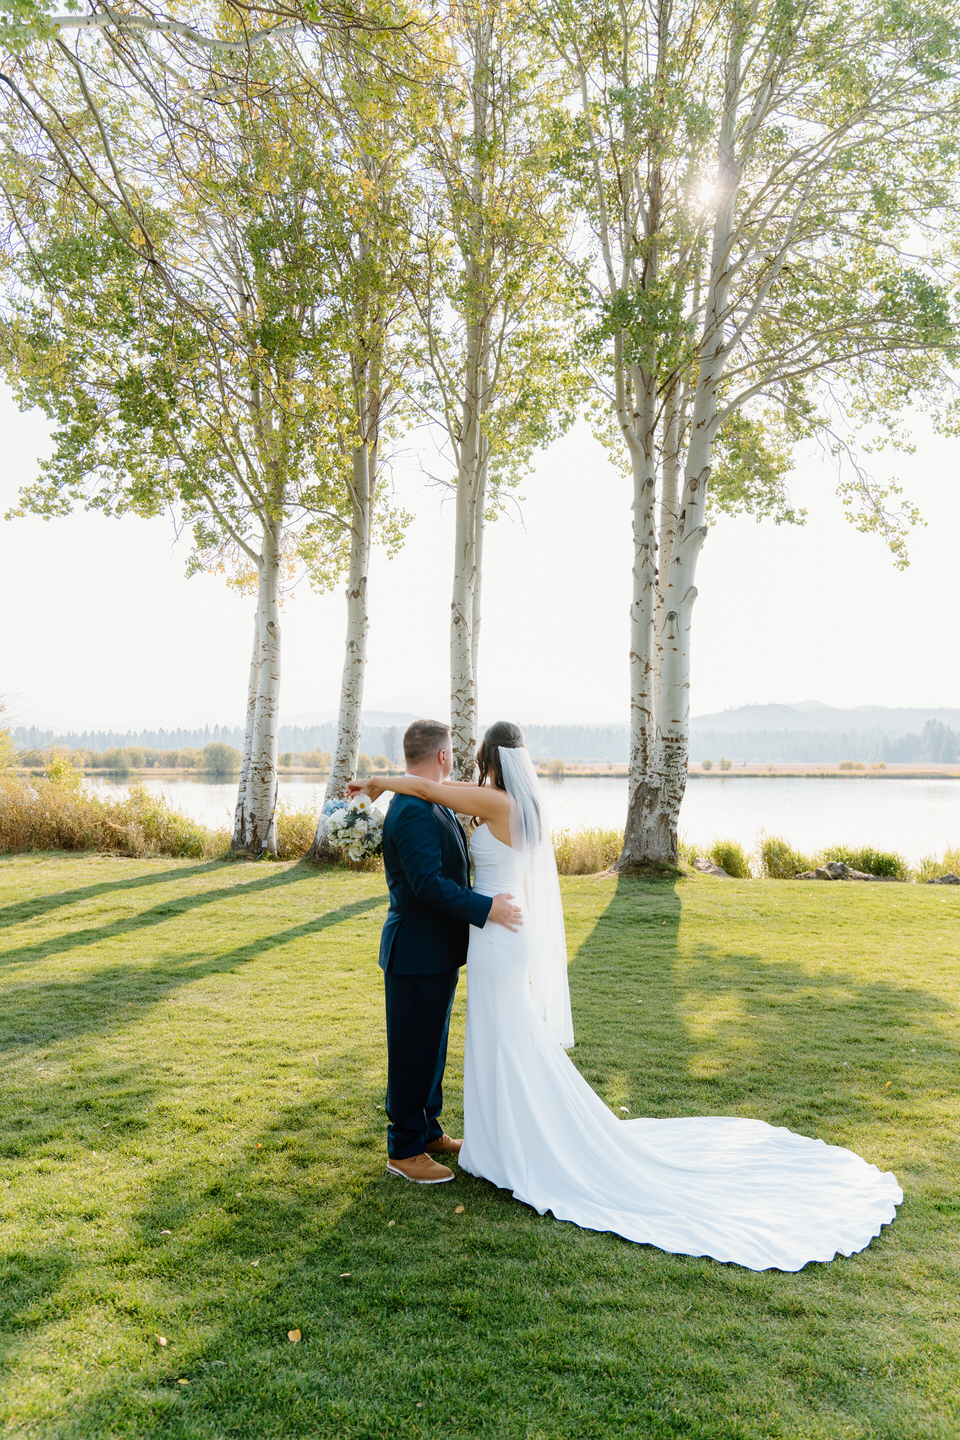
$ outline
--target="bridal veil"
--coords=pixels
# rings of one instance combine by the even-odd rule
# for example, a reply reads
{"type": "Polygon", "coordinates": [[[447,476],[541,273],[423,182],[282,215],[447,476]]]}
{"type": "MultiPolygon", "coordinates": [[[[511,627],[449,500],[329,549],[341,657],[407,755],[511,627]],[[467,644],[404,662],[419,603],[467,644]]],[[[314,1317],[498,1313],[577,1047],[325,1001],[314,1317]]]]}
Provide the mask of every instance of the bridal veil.
{"type": "Polygon", "coordinates": [[[511,801],[510,828],[512,847],[526,857],[523,875],[521,900],[528,920],[525,927],[530,964],[530,984],[537,1007],[561,1045],[568,1050],[575,1043],[567,973],[567,956],[561,897],[548,813],[538,776],[526,748],[497,747],[504,784],[511,801]]]}

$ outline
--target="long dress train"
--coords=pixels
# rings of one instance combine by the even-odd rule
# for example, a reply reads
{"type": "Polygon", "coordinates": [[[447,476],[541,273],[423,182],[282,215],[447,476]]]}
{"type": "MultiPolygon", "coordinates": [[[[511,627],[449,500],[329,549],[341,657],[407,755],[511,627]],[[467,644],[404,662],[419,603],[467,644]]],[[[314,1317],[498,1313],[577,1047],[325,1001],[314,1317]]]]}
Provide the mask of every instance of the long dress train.
{"type": "MultiPolygon", "coordinates": [[[[827,1261],[862,1250],[894,1216],[903,1194],[896,1179],[849,1151],[756,1120],[728,1117],[619,1120],[582,1077],[536,1008],[529,984],[527,937],[495,924],[471,931],[467,967],[468,988],[464,1093],[464,1140],[459,1167],[506,1189],[541,1213],[668,1251],[737,1263],[750,1269],[796,1271],[811,1261],[827,1261]]],[[[482,894],[519,893],[525,857],[480,826],[473,832],[474,888],[482,894]]]]}

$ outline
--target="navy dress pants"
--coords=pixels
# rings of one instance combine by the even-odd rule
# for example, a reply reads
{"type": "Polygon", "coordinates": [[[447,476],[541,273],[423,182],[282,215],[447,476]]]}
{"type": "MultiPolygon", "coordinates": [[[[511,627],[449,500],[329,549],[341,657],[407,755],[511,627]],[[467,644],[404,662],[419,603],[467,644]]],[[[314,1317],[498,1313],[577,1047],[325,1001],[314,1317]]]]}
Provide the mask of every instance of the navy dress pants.
{"type": "Polygon", "coordinates": [[[438,1118],[442,1108],[442,1082],[445,1067],[450,1017],[460,970],[455,968],[437,975],[408,975],[384,971],[388,1067],[386,1111],[390,1124],[388,1130],[388,1155],[400,1160],[422,1153],[427,1145],[444,1133],[438,1118]]]}

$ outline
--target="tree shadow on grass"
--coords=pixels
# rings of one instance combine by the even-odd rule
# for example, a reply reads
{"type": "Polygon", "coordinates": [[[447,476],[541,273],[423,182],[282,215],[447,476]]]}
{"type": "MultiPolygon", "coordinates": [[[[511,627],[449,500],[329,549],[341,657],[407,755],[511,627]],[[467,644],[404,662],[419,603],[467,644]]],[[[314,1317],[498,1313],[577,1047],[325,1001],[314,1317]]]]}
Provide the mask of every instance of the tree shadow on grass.
{"type": "MultiPolygon", "coordinates": [[[[765,1440],[771,1437],[874,1435],[891,1440],[936,1436],[936,1388],[950,1385],[948,1365],[905,1359],[906,1326],[897,1333],[897,1298],[870,1293],[871,1276],[854,1259],[788,1276],[673,1255],[543,1217],[482,1181],[461,1174],[453,1185],[425,1189],[385,1178],[375,1154],[382,1140],[359,1115],[356,1087],[366,1059],[358,1052],[336,1133],[314,1105],[292,1105],[251,1139],[246,1159],[202,1176],[186,1165],[149,1192],[132,1225],[139,1285],[123,1317],[132,1364],[107,1364],[72,1405],[69,1423],[43,1433],[87,1439],[105,1434],[218,1440],[222,1436],[333,1437],[357,1440],[378,1436],[577,1440],[625,1435],[645,1440],[765,1440]],[[843,1269],[848,1285],[822,1284],[825,1274],[843,1269]]],[[[95,1308],[125,1259],[105,1253],[90,1304],[95,1308]]],[[[47,1304],[56,1310],[63,1258],[57,1256],[47,1304]]]]}
{"type": "MultiPolygon", "coordinates": [[[[166,869],[159,872],[143,873],[54,893],[35,896],[0,908],[0,928],[5,928],[32,920],[60,908],[102,895],[113,895],[117,892],[176,881],[222,870],[225,866],[223,861],[212,861],[197,865],[166,869]]],[[[56,852],[69,854],[71,859],[79,859],[78,852],[56,852]]],[[[102,857],[109,860],[123,858],[110,855],[102,857]]]]}
{"type": "MultiPolygon", "coordinates": [[[[230,950],[178,951],[152,963],[134,961],[105,967],[76,979],[25,984],[9,992],[5,1022],[0,1026],[0,1052],[31,1046],[47,1046],[65,1038],[110,1032],[137,1022],[144,1013],[183,987],[208,976],[232,972],[271,951],[386,906],[386,897],[378,894],[342,905],[310,920],[269,934],[260,935],[230,950]]],[[[135,923],[118,931],[113,927],[105,927],[112,935],[142,928],[135,923]]],[[[157,923],[156,912],[150,910],[146,924],[157,923]]]]}
{"type": "MultiPolygon", "coordinates": [[[[272,871],[259,879],[246,881],[234,886],[215,887],[198,893],[178,896],[132,916],[126,916],[103,925],[72,931],[5,951],[3,957],[4,965],[21,964],[116,939],[164,923],[172,917],[189,914],[206,906],[239,897],[247,897],[265,891],[272,891],[308,880],[316,882],[318,875],[316,867],[305,863],[299,863],[279,873],[272,871]]],[[[168,872],[169,879],[210,870],[212,866],[202,866],[193,871],[168,872]]]]}
{"type": "MultiPolygon", "coordinates": [[[[731,912],[728,944],[689,938],[683,933],[683,886],[620,880],[615,894],[569,968],[578,1042],[574,1055],[582,1071],[611,1104],[621,1094],[633,1113],[667,1117],[697,1114],[749,1115],[818,1135],[828,1120],[845,1131],[876,1122],[881,1139],[907,1102],[910,1108],[949,1088],[960,1048],[939,1022],[953,1011],[947,1002],[919,985],[858,978],[834,959],[820,963],[777,957],[738,945],[736,916],[731,912]]],[[[819,936],[807,942],[815,951],[819,936]]]]}
{"type": "MultiPolygon", "coordinates": [[[[424,1189],[383,1177],[380,1049],[372,1037],[324,1057],[317,1095],[288,1103],[247,1138],[242,1156],[200,1165],[186,1154],[148,1185],[123,1239],[109,1242],[89,1279],[52,1246],[46,1289],[35,1266],[46,1252],[25,1253],[23,1323],[77,1309],[76,1323],[92,1328],[111,1302],[122,1334],[94,1372],[37,1432],[77,1440],[107,1435],[196,1440],[235,1436],[369,1440],[380,1436],[574,1440],[769,1440],[775,1437],[944,1437],[956,1419],[955,1356],[923,1326],[924,1243],[946,1275],[946,1218],[914,1203],[863,1254],[787,1276],[669,1254],[539,1216],[490,1184],[461,1174],[453,1185],[424,1189]]],[[[752,1113],[766,1119],[804,1105],[820,1106],[817,1129],[855,1110],[861,1124],[880,1126],[892,1105],[908,1123],[956,1062],[956,1045],[937,1028],[943,1005],[916,987],[857,981],[834,965],[826,976],[738,945],[685,940],[682,886],[623,881],[570,965],[578,1043],[573,1059],[614,1107],[622,1090],[633,1114],[752,1113]],[[909,1029],[918,1058],[910,1075],[874,1096],[835,1037],[853,1015],[863,1040],[909,1029]]]]}

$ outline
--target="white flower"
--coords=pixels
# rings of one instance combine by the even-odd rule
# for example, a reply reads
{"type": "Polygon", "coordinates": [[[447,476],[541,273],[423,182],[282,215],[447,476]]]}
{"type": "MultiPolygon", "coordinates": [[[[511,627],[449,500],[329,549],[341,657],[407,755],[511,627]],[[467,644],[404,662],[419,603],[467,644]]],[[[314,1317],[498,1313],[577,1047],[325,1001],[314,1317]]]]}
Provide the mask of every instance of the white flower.
{"type": "Polygon", "coordinates": [[[359,795],[352,801],[352,808],[357,811],[365,812],[371,810],[371,803],[368,797],[364,795],[359,795]]]}

